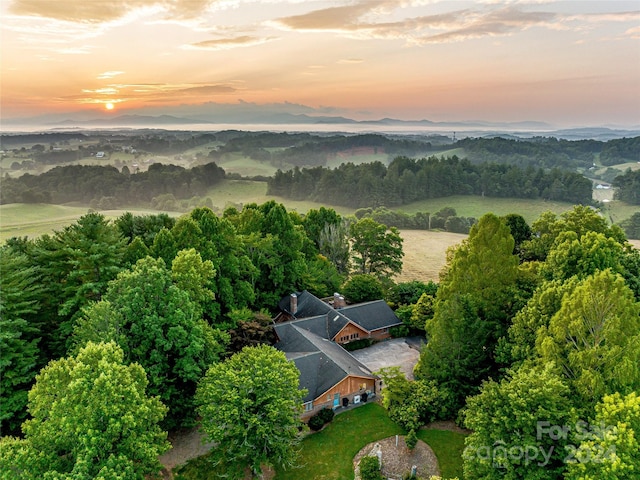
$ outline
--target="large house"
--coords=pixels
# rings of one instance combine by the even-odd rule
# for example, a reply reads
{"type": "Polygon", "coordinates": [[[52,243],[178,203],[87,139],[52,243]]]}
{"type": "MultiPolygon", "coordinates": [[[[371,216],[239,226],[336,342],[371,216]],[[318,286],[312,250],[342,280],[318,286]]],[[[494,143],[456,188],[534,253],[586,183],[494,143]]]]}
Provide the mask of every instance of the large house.
{"type": "Polygon", "coordinates": [[[323,301],[307,291],[302,291],[283,298],[279,304],[281,311],[274,320],[274,329],[278,339],[276,348],[284,352],[300,371],[300,387],[308,390],[304,400],[303,418],[308,418],[322,408],[335,408],[365,401],[380,390],[379,379],[364,365],[357,360],[341,346],[352,341],[364,339],[382,340],[390,337],[389,329],[402,323],[383,300],[347,306],[343,297],[337,294],[330,301],[323,301]]]}

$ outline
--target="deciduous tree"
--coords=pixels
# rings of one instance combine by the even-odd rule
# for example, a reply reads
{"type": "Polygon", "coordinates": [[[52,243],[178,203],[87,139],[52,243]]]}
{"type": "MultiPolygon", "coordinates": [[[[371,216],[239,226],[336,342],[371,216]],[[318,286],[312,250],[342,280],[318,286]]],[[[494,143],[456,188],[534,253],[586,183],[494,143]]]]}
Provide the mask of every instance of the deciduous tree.
{"type": "Polygon", "coordinates": [[[402,239],[397,228],[383,225],[370,218],[364,218],[350,225],[351,248],[353,253],[353,261],[356,273],[365,274],[371,274],[381,277],[389,277],[402,271],[402,258],[404,254],[402,250],[402,239]]]}
{"type": "Polygon", "coordinates": [[[145,369],[149,378],[149,392],[158,395],[169,408],[169,413],[165,422],[165,426],[190,425],[195,421],[193,398],[197,383],[210,365],[218,360],[228,339],[221,332],[214,330],[203,320],[195,315],[198,309],[187,293],[172,283],[171,273],[165,266],[163,260],[147,257],[137,263],[131,271],[124,271],[111,283],[103,301],[94,305],[85,312],[85,316],[74,333],[78,345],[97,338],[117,341],[124,352],[127,361],[140,363],[145,369]]]}
{"type": "Polygon", "coordinates": [[[197,392],[198,413],[202,418],[202,428],[209,440],[214,442],[212,453],[214,460],[226,465],[227,472],[233,478],[241,478],[244,467],[250,467],[254,473],[260,473],[263,465],[275,465],[292,466],[294,462],[301,424],[299,417],[304,392],[299,389],[299,372],[293,363],[286,359],[285,354],[267,345],[246,347],[225,361],[212,366],[200,382],[197,392]]]}
{"type": "Polygon", "coordinates": [[[559,311],[552,317],[548,328],[544,327],[539,328],[536,346],[543,361],[553,361],[559,368],[560,373],[568,380],[582,400],[584,406],[593,406],[605,394],[617,392],[625,394],[640,389],[640,304],[636,302],[633,294],[620,276],[606,270],[585,279],[568,295],[564,297],[559,311]]]}
{"type": "Polygon", "coordinates": [[[148,383],[143,368],[137,364],[125,364],[123,352],[115,343],[100,344],[88,343],[76,356],[53,361],[37,376],[36,383],[29,393],[29,412],[32,418],[23,424],[24,440],[4,439],[0,443],[0,472],[3,479],[63,478],[103,478],[107,479],[126,478],[143,480],[147,474],[155,474],[162,468],[157,457],[169,448],[165,433],[158,425],[168,409],[155,397],[150,397],[147,392],[148,383]]]}
{"type": "Polygon", "coordinates": [[[511,373],[499,382],[489,381],[484,383],[479,394],[468,399],[464,424],[474,432],[466,439],[466,447],[463,455],[465,478],[504,479],[510,480],[560,478],[565,466],[563,462],[566,455],[563,447],[567,439],[553,438],[543,427],[558,426],[562,428],[570,423],[570,389],[554,371],[552,364],[531,369],[523,368],[511,373]]]}
{"type": "Polygon", "coordinates": [[[632,392],[624,396],[617,392],[606,396],[595,407],[596,414],[592,422],[580,431],[573,435],[573,439],[580,439],[579,444],[569,451],[572,462],[568,464],[568,470],[565,476],[568,480],[629,480],[636,479],[640,473],[640,398],[637,392],[632,392]]]}
{"type": "Polygon", "coordinates": [[[512,311],[517,310],[519,292],[517,287],[518,269],[518,258],[513,253],[514,242],[508,227],[494,214],[486,214],[472,229],[469,236],[453,253],[449,258],[447,269],[442,275],[437,294],[434,317],[425,324],[429,341],[422,351],[420,360],[416,368],[416,379],[435,379],[439,387],[449,392],[454,403],[449,405],[451,415],[461,407],[466,396],[474,393],[481,382],[491,373],[498,374],[494,358],[494,352],[499,338],[505,335],[512,311]]]}

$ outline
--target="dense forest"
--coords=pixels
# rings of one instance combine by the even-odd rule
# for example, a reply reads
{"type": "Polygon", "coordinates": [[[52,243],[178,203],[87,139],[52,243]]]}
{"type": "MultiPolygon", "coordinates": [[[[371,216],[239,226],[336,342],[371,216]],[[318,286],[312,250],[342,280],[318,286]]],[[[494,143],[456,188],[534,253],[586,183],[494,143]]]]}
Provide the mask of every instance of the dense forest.
{"type": "Polygon", "coordinates": [[[187,198],[204,194],[217,183],[225,178],[225,171],[213,162],[188,169],[175,165],[151,164],[147,171],[131,174],[126,166],[120,171],[111,166],[93,166],[75,165],[59,166],[39,175],[25,174],[18,178],[3,178],[0,196],[0,204],[15,203],[48,203],[61,204],[71,202],[93,203],[97,208],[110,209],[137,203],[150,203],[156,196],[171,195],[178,199],[187,198]]]}
{"type": "Polygon", "coordinates": [[[591,204],[592,183],[581,174],[559,169],[546,170],[530,167],[523,169],[517,166],[488,163],[474,165],[470,161],[456,157],[440,158],[434,156],[415,160],[405,157],[396,157],[387,167],[379,162],[357,165],[345,163],[334,169],[322,167],[295,169],[286,172],[278,171],[268,182],[268,194],[299,200],[311,200],[327,204],[354,207],[398,206],[420,200],[457,195],[479,195],[493,197],[538,198],[584,204],[591,204]]]}
{"type": "Polygon", "coordinates": [[[49,361],[72,353],[79,342],[111,338],[118,342],[124,329],[133,328],[140,336],[169,335],[174,323],[184,330],[172,339],[140,339],[140,345],[131,343],[131,354],[144,365],[157,360],[144,357],[148,352],[139,349],[163,341],[171,371],[159,370],[157,383],[151,383],[170,408],[167,425],[189,424],[193,410],[172,404],[184,402],[184,391],[169,390],[164,382],[181,383],[186,390],[196,385],[186,381],[205,367],[199,364],[206,344],[209,355],[219,355],[228,347],[232,352],[269,336],[270,316],[281,297],[306,288],[321,298],[334,294],[352,272],[389,278],[401,270],[402,242],[395,228],[387,228],[369,218],[347,222],[331,209],[312,210],[303,217],[272,201],[260,205],[248,204],[240,211],[230,207],[221,218],[207,208],[198,208],[177,220],[165,214],[138,216],[127,213],[111,223],[98,213],[89,213],[63,230],[31,240],[20,238],[9,239],[1,249],[2,275],[2,332],[11,332],[10,338],[2,337],[2,400],[0,407],[3,431],[15,431],[25,416],[26,392],[37,370],[49,361]],[[161,319],[164,325],[156,330],[138,330],[145,323],[161,319]],[[183,336],[196,334],[194,328],[203,336],[185,352],[177,351],[194,340],[183,336]]]}
{"type": "Polygon", "coordinates": [[[431,420],[452,419],[472,430],[464,457],[465,478],[603,478],[612,464],[626,473],[618,478],[633,478],[640,447],[640,252],[630,246],[621,230],[587,207],[579,206],[559,216],[545,212],[530,227],[520,215],[484,215],[472,227],[468,238],[451,251],[439,282],[394,283],[393,278],[402,268],[402,240],[397,230],[376,222],[367,211],[358,218],[344,218],[324,206],[302,216],[273,201],[227,209],[221,217],[201,207],[176,220],[164,214],[139,216],[128,213],[113,221],[91,212],[60,231],[34,239],[13,238],[0,248],[0,313],[0,417],[3,437],[0,441],[0,478],[140,478],[159,471],[158,455],[167,450],[167,430],[193,425],[199,415],[209,438],[224,438],[212,448],[228,474],[240,479],[245,465],[258,474],[262,464],[295,464],[300,398],[296,368],[272,347],[271,318],[281,297],[306,288],[321,298],[341,290],[351,302],[385,298],[404,324],[394,335],[419,334],[428,338],[411,382],[395,369],[380,372],[385,384],[382,401],[390,417],[410,433],[431,420]],[[227,387],[241,377],[244,391],[229,391],[227,387]],[[257,457],[253,441],[265,446],[257,457]],[[581,461],[567,462],[568,454],[581,461]]]}
{"type": "Polygon", "coordinates": [[[617,189],[616,194],[616,198],[634,205],[640,205],[640,170],[633,171],[629,170],[624,174],[616,177],[613,184],[617,189]]]}

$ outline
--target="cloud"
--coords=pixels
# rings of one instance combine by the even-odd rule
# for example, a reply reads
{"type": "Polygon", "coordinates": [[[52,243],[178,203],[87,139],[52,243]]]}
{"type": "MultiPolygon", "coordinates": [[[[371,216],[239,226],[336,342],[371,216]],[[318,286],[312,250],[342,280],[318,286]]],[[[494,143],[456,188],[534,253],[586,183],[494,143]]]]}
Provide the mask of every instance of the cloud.
{"type": "Polygon", "coordinates": [[[365,61],[363,59],[359,58],[349,58],[345,59],[342,59],[337,62],[337,63],[342,64],[357,64],[362,63],[365,61]]]}
{"type": "Polygon", "coordinates": [[[224,95],[239,91],[234,85],[218,83],[200,84],[142,83],[134,84],[111,84],[107,86],[93,89],[82,89],[80,93],[63,97],[60,99],[86,104],[103,103],[107,101],[114,103],[124,103],[133,101],[146,102],[166,102],[177,98],[192,99],[200,101],[204,98],[216,95],[224,95]]]}
{"type": "Polygon", "coordinates": [[[285,27],[295,30],[346,30],[353,29],[356,24],[361,17],[384,5],[390,4],[390,2],[383,0],[368,0],[363,2],[345,6],[333,7],[317,10],[305,14],[280,18],[275,21],[285,27]]]}
{"type": "Polygon", "coordinates": [[[546,3],[553,3],[546,0],[538,0],[498,2],[493,0],[478,2],[474,8],[465,9],[430,15],[411,16],[412,9],[407,7],[432,3],[406,0],[363,0],[354,4],[320,9],[300,15],[279,18],[267,23],[278,28],[301,31],[318,31],[337,32],[349,37],[363,39],[403,39],[409,44],[418,45],[430,43],[458,42],[470,39],[491,36],[508,35],[534,27],[540,27],[557,30],[578,30],[584,27],[584,23],[594,23],[636,21],[640,18],[640,12],[624,12],[569,14],[543,10],[546,3]],[[391,17],[401,17],[393,22],[384,21],[391,17]],[[580,25],[573,24],[580,21],[580,25]]]}
{"type": "Polygon", "coordinates": [[[625,35],[630,37],[631,38],[636,39],[640,39],[640,26],[636,26],[629,29],[625,32],[625,35]]]}
{"type": "Polygon", "coordinates": [[[60,48],[56,48],[52,50],[60,54],[71,55],[86,55],[91,53],[94,47],[86,45],[78,47],[60,48]]]}
{"type": "Polygon", "coordinates": [[[237,89],[231,86],[222,84],[217,84],[213,85],[207,85],[197,86],[179,89],[173,92],[176,93],[186,95],[205,95],[227,93],[232,93],[237,91],[237,89]]]}
{"type": "Polygon", "coordinates": [[[556,14],[548,12],[526,12],[517,7],[508,6],[500,9],[490,5],[481,5],[481,9],[464,9],[437,14],[408,17],[393,22],[375,21],[388,18],[391,12],[401,16],[405,7],[410,6],[411,2],[399,0],[370,0],[346,6],[334,7],[313,11],[306,14],[280,18],[271,23],[277,26],[295,30],[306,31],[312,30],[341,32],[346,35],[358,38],[368,38],[403,39],[411,44],[420,44],[434,42],[456,41],[484,36],[507,34],[518,29],[522,30],[534,25],[546,24],[554,19],[556,14]]]}
{"type": "Polygon", "coordinates": [[[258,45],[277,39],[279,37],[263,37],[249,36],[245,35],[231,38],[216,39],[203,41],[187,45],[183,48],[213,50],[219,50],[258,45]]]}
{"type": "Polygon", "coordinates": [[[114,77],[126,73],[122,71],[108,71],[106,72],[100,73],[97,77],[97,79],[109,79],[114,77]]]}
{"type": "Polygon", "coordinates": [[[111,87],[104,87],[106,88],[93,89],[95,90],[87,89],[83,89],[82,92],[85,93],[90,93],[104,95],[113,95],[118,93],[118,89],[111,87]]]}
{"type": "Polygon", "coordinates": [[[9,9],[11,14],[23,16],[35,16],[69,22],[86,23],[94,24],[112,22],[125,17],[133,11],[148,8],[153,8],[165,11],[168,17],[180,19],[196,17],[218,0],[86,0],[82,1],[74,0],[14,0],[9,9]]]}
{"type": "Polygon", "coordinates": [[[486,14],[481,15],[461,28],[455,29],[442,33],[423,37],[417,41],[420,43],[440,43],[457,41],[488,36],[505,35],[515,31],[521,31],[535,26],[548,25],[556,18],[556,14],[551,12],[525,12],[513,7],[507,7],[501,9],[492,11],[486,14]]]}

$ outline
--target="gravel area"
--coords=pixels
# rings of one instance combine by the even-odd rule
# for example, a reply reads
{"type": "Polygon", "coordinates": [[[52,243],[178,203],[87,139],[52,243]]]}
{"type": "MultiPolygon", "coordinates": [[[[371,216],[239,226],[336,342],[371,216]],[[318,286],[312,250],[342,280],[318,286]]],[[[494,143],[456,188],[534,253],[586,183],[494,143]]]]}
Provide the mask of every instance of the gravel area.
{"type": "Polygon", "coordinates": [[[413,369],[418,361],[420,354],[419,350],[421,346],[419,341],[413,338],[397,338],[380,342],[373,345],[373,346],[350,352],[354,357],[374,372],[382,368],[392,366],[399,366],[401,370],[409,380],[413,380],[413,369]]]}
{"type": "Polygon", "coordinates": [[[398,445],[396,448],[396,437],[392,436],[369,444],[359,451],[354,458],[354,469],[362,458],[370,453],[378,443],[382,452],[382,474],[389,479],[402,479],[404,474],[410,473],[412,466],[417,466],[417,473],[420,478],[429,478],[434,475],[440,475],[437,459],[431,448],[425,443],[419,440],[413,450],[409,450],[405,444],[403,435],[398,437],[398,445]]]}

